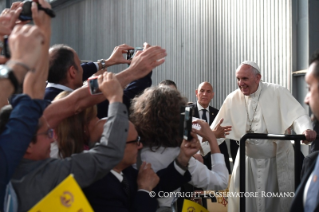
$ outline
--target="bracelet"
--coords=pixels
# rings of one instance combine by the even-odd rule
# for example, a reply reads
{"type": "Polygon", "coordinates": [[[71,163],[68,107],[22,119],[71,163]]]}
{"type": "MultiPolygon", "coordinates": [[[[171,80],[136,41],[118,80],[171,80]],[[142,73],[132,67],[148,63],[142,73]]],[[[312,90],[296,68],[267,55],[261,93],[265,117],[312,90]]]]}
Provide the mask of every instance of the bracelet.
{"type": "Polygon", "coordinates": [[[97,61],[101,64],[101,66],[102,68],[100,69],[105,69],[106,68],[106,64],[104,59],[101,59],[97,61]]]}
{"type": "Polygon", "coordinates": [[[13,62],[14,65],[18,65],[24,68],[27,72],[31,70],[31,71],[35,71],[30,69],[32,68],[29,68],[29,66],[21,62],[19,62],[14,60],[10,60],[6,63],[8,64],[12,64],[13,62]]]}
{"type": "Polygon", "coordinates": [[[190,164],[187,164],[187,166],[184,166],[178,162],[177,157],[175,160],[176,165],[182,169],[182,170],[187,171],[188,170],[188,166],[190,164]]]}

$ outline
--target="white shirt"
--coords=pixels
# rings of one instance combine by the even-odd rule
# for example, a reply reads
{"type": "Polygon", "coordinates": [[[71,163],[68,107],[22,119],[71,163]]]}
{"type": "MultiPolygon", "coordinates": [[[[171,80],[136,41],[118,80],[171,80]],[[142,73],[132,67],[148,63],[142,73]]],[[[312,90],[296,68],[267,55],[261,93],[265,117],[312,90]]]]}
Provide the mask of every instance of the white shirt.
{"type": "MultiPolygon", "coordinates": [[[[192,179],[189,183],[197,187],[202,188],[206,190],[222,190],[227,188],[229,176],[227,168],[225,164],[224,158],[223,154],[219,153],[214,153],[216,154],[211,154],[212,170],[207,169],[205,165],[196,160],[192,156],[189,162],[188,171],[190,172],[192,179]]],[[[149,149],[148,147],[144,147],[141,151],[141,160],[152,164],[152,167],[155,172],[162,169],[167,167],[178,155],[180,151],[179,147],[171,148],[173,147],[166,147],[168,148],[161,147],[154,152],[149,149]]],[[[158,198],[159,206],[162,207],[171,207],[174,197],[169,198],[158,198]]],[[[179,191],[180,189],[174,190],[179,191]]]]}
{"type": "MultiPolygon", "coordinates": [[[[110,172],[111,173],[118,179],[120,183],[123,181],[123,172],[117,173],[119,172],[117,172],[112,169],[110,172]]],[[[143,191],[149,193],[149,191],[142,189],[138,189],[138,191],[143,191]]]]}
{"type": "Polygon", "coordinates": [[[66,86],[59,84],[51,83],[49,82],[46,87],[46,88],[51,87],[57,88],[65,91],[72,91],[74,90],[66,86]]]}

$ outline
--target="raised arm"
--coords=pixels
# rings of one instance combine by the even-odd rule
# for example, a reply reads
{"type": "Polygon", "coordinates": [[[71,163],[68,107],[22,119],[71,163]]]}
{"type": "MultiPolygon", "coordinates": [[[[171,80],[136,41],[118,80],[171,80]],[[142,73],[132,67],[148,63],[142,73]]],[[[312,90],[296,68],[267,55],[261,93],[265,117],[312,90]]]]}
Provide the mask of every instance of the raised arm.
{"type": "Polygon", "coordinates": [[[225,162],[224,156],[220,152],[216,138],[213,132],[209,127],[209,126],[205,121],[201,120],[197,120],[192,123],[196,123],[200,125],[202,129],[198,130],[193,128],[192,131],[203,137],[203,139],[208,141],[210,145],[211,151],[211,171],[203,164],[193,158],[190,159],[189,164],[189,172],[191,173],[192,177],[190,184],[200,188],[216,190],[222,190],[226,188],[228,184],[229,174],[225,162]]]}
{"type": "MultiPolygon", "coordinates": [[[[78,89],[65,98],[55,101],[45,110],[44,114],[48,121],[51,127],[54,128],[59,122],[65,118],[78,113],[84,109],[99,103],[106,98],[102,95],[90,95],[87,87],[83,87],[78,89]],[[60,109],[63,108],[63,110],[60,109]]],[[[132,61],[131,66],[127,69],[115,75],[119,81],[122,87],[125,87],[130,82],[145,76],[151,72],[151,70],[160,65],[164,62],[164,58],[166,55],[166,51],[158,46],[154,46],[156,47],[151,47],[135,56],[132,61]]]]}

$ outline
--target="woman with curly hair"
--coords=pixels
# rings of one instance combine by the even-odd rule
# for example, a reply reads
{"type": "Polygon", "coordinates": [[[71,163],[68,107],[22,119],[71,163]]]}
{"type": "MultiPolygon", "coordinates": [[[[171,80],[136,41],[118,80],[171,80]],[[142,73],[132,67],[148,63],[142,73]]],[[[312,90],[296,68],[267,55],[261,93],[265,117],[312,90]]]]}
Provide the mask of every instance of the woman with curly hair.
{"type": "MultiPolygon", "coordinates": [[[[152,164],[152,167],[155,172],[165,167],[174,160],[180,151],[180,146],[182,142],[182,137],[180,131],[180,115],[181,107],[186,105],[187,101],[178,91],[167,86],[161,87],[152,87],[146,90],[139,96],[134,98],[131,107],[131,114],[130,119],[134,124],[144,146],[141,152],[141,160],[152,164]]],[[[203,164],[193,158],[189,162],[187,169],[188,169],[192,177],[190,182],[193,186],[207,190],[222,190],[227,188],[229,175],[225,163],[224,158],[219,149],[214,133],[210,129],[208,124],[201,120],[194,121],[201,126],[200,130],[193,129],[194,132],[203,137],[204,141],[208,141],[211,149],[211,171],[203,164]]],[[[158,198],[159,206],[161,207],[160,211],[170,211],[175,197],[169,198],[158,198]]]]}

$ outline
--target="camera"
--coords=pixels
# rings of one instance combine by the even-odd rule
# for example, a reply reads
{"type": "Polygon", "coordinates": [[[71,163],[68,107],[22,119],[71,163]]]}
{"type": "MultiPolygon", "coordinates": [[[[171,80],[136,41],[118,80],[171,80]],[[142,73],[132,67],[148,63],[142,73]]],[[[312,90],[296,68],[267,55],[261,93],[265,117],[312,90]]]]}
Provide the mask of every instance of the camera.
{"type": "Polygon", "coordinates": [[[7,58],[9,59],[11,56],[10,48],[9,47],[8,38],[9,38],[8,36],[4,36],[3,49],[3,55],[7,58]]]}
{"type": "Polygon", "coordinates": [[[91,94],[92,95],[97,95],[102,93],[100,89],[99,88],[98,81],[98,77],[92,77],[94,78],[90,78],[86,81],[88,81],[88,87],[91,94]]]}
{"type": "Polygon", "coordinates": [[[190,133],[191,133],[192,129],[192,124],[193,110],[194,110],[192,106],[188,106],[184,107],[181,107],[180,125],[180,131],[182,136],[184,140],[188,140],[189,141],[193,138],[190,133]]]}
{"type": "MultiPolygon", "coordinates": [[[[25,0],[27,1],[23,1],[22,11],[21,12],[19,16],[19,19],[22,21],[28,21],[32,20],[32,10],[31,12],[32,2],[34,1],[30,0],[25,0]]],[[[52,18],[56,17],[55,16],[55,14],[53,10],[47,8],[43,8],[40,4],[36,2],[36,3],[38,6],[38,10],[42,10],[48,15],[52,18]]]]}
{"type": "Polygon", "coordinates": [[[143,47],[136,47],[133,49],[128,50],[126,59],[128,60],[132,60],[132,59],[135,55],[137,51],[143,51],[143,47]]]}

